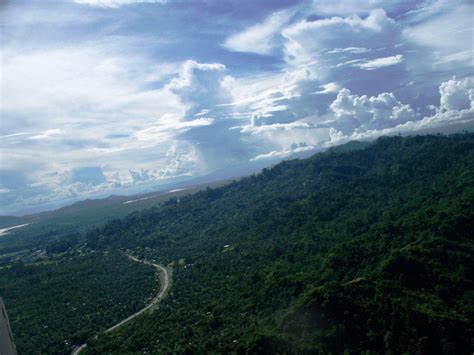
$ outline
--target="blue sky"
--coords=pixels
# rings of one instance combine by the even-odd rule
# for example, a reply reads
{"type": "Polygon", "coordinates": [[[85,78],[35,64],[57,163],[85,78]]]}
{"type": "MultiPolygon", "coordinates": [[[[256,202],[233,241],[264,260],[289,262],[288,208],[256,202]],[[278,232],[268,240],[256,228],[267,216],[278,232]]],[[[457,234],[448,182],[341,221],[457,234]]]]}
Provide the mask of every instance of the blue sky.
{"type": "Polygon", "coordinates": [[[240,1],[228,0],[9,0],[0,2],[1,38],[0,214],[6,214],[51,208],[85,198],[147,191],[165,183],[208,174],[214,171],[253,163],[270,164],[296,153],[321,149],[355,139],[372,139],[382,135],[423,132],[448,132],[474,127],[473,27],[474,7],[470,1],[454,0],[399,1],[387,0],[240,1]]]}

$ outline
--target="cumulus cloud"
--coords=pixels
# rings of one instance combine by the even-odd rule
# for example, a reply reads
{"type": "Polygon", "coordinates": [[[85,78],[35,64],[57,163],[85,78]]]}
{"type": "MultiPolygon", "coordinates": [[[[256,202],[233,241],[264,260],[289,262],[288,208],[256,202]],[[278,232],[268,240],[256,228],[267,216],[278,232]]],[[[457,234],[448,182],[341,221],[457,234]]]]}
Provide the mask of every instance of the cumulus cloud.
{"type": "Polygon", "coordinates": [[[197,150],[185,142],[174,142],[169,148],[166,153],[165,162],[161,168],[142,168],[138,170],[129,169],[129,173],[132,180],[131,184],[135,187],[139,185],[152,185],[164,180],[174,179],[195,174],[200,173],[199,159],[197,150]]]}
{"type": "Polygon", "coordinates": [[[339,121],[338,124],[330,124],[329,139],[324,145],[328,146],[342,143],[352,140],[362,140],[373,139],[383,135],[390,135],[402,133],[427,132],[435,132],[440,129],[446,131],[453,127],[455,131],[461,129],[474,128],[474,109],[473,78],[469,77],[462,80],[454,79],[441,83],[439,87],[440,97],[440,106],[436,108],[436,114],[419,119],[408,105],[404,105],[397,101],[392,94],[384,93],[375,98],[359,97],[342,91],[331,107],[339,121]],[[378,122],[374,125],[376,117],[378,117],[378,122]],[[369,119],[368,125],[363,122],[369,119]]]}
{"type": "Polygon", "coordinates": [[[129,170],[130,175],[134,183],[145,181],[149,181],[149,180],[153,179],[153,175],[147,170],[142,168],[140,171],[129,170]]]}
{"type": "Polygon", "coordinates": [[[166,161],[165,168],[160,171],[161,176],[165,177],[189,175],[202,173],[205,168],[205,164],[201,163],[198,150],[194,146],[190,146],[185,143],[177,144],[179,143],[174,143],[168,150],[166,154],[166,161]]]}
{"type": "Polygon", "coordinates": [[[439,90],[441,96],[440,101],[440,109],[444,111],[457,110],[474,109],[474,80],[471,76],[463,80],[459,80],[459,81],[454,78],[448,81],[444,82],[440,85],[439,90]]]}
{"type": "Polygon", "coordinates": [[[104,8],[118,8],[125,5],[133,5],[147,3],[166,4],[169,0],[74,0],[74,2],[78,4],[104,8]]]}
{"type": "MultiPolygon", "coordinates": [[[[185,142],[193,147],[194,153],[193,157],[199,161],[195,162],[201,171],[211,171],[243,160],[247,160],[252,148],[243,142],[238,131],[230,129],[239,118],[233,115],[234,105],[229,105],[234,99],[231,91],[234,84],[234,79],[226,74],[226,67],[219,63],[204,63],[188,60],[183,65],[178,75],[170,81],[166,88],[178,98],[182,105],[183,113],[174,116],[167,126],[174,126],[177,133],[174,137],[174,141],[185,142]]],[[[158,123],[145,132],[141,131],[141,135],[153,135],[162,131],[162,118],[158,123]]]]}
{"type": "Polygon", "coordinates": [[[350,90],[343,89],[338,93],[337,97],[330,106],[332,112],[335,118],[333,127],[344,133],[355,131],[365,131],[371,129],[381,129],[398,125],[414,119],[415,113],[411,106],[399,102],[392,93],[383,93],[376,96],[369,97],[365,95],[360,96],[351,94],[350,90]]]}
{"type": "Polygon", "coordinates": [[[215,108],[217,104],[231,102],[229,88],[232,80],[225,76],[225,67],[221,64],[185,62],[175,77],[158,90],[145,88],[151,74],[155,75],[154,66],[138,68],[122,56],[116,56],[113,52],[88,47],[68,50],[45,51],[27,56],[8,56],[2,82],[7,89],[2,115],[14,112],[28,121],[18,122],[10,118],[2,128],[16,132],[7,134],[2,147],[2,165],[13,170],[18,169],[31,178],[29,186],[21,189],[29,202],[8,200],[19,194],[19,190],[6,187],[10,192],[6,196],[12,209],[24,205],[45,204],[53,200],[61,203],[76,198],[85,198],[92,194],[102,195],[118,190],[136,191],[134,186],[148,187],[167,179],[204,173],[216,168],[225,161],[235,159],[233,150],[247,151],[240,141],[237,132],[229,132],[224,108],[215,108]],[[95,168],[89,168],[98,158],[107,163],[105,172],[95,168]],[[62,128],[37,130],[42,122],[62,128]],[[32,126],[32,132],[20,132],[13,130],[19,125],[27,129],[32,126]],[[44,64],[48,75],[36,69],[44,64]],[[48,141],[38,152],[37,144],[48,141]],[[212,128],[218,120],[225,124],[218,124],[212,128]],[[55,160],[49,159],[54,154],[55,160]]]}
{"type": "Polygon", "coordinates": [[[259,54],[270,54],[275,46],[275,37],[279,34],[279,30],[288,22],[292,14],[290,11],[280,11],[271,15],[263,22],[252,26],[239,33],[233,35],[226,39],[223,45],[226,48],[232,51],[241,52],[247,52],[259,54]]]}
{"type": "Polygon", "coordinates": [[[455,111],[437,112],[435,115],[427,117],[417,121],[410,121],[393,127],[381,129],[371,129],[364,131],[353,132],[349,134],[345,134],[335,128],[330,128],[330,137],[328,141],[324,143],[324,146],[328,146],[340,144],[353,140],[372,140],[381,136],[388,136],[398,134],[430,133],[447,132],[458,132],[464,129],[468,129],[472,130],[474,127],[474,112],[471,110],[464,110],[460,111],[455,111]]]}
{"type": "Polygon", "coordinates": [[[225,65],[218,63],[199,63],[192,60],[188,60],[182,66],[179,75],[171,80],[167,87],[171,92],[177,95],[185,107],[186,111],[186,116],[189,118],[213,107],[219,104],[226,103],[231,100],[230,94],[226,87],[225,65]]]}

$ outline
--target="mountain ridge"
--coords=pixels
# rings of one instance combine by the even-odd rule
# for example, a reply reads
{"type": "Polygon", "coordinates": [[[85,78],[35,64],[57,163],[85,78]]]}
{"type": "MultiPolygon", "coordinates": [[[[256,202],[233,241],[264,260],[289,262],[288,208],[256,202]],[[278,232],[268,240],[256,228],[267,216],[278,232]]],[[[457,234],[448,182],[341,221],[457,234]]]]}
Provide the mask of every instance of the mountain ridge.
{"type": "Polygon", "coordinates": [[[144,255],[166,263],[184,260],[183,265],[176,267],[174,288],[166,307],[118,332],[93,341],[89,352],[130,351],[199,352],[203,351],[267,353],[284,352],[306,353],[353,352],[468,353],[472,347],[474,306],[468,300],[473,293],[472,256],[474,249],[472,234],[474,215],[474,134],[448,136],[382,137],[366,148],[347,152],[329,151],[317,154],[305,160],[285,161],[261,173],[220,188],[206,190],[178,200],[171,200],[161,208],[133,214],[125,219],[114,221],[88,234],[86,243],[93,248],[133,248],[144,255]],[[183,340],[178,335],[183,324],[196,324],[183,340]],[[178,314],[187,314],[185,321],[178,314]]]}

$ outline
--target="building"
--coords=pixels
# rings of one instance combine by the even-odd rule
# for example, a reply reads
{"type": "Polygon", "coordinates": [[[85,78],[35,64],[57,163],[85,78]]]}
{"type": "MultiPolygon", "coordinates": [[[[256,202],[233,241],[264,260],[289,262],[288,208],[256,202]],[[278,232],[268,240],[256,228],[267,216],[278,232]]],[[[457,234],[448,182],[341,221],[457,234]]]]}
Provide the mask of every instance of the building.
{"type": "Polygon", "coordinates": [[[15,355],[17,354],[15,345],[13,340],[13,336],[11,330],[10,325],[4,303],[2,298],[0,296],[0,355],[15,355]]]}

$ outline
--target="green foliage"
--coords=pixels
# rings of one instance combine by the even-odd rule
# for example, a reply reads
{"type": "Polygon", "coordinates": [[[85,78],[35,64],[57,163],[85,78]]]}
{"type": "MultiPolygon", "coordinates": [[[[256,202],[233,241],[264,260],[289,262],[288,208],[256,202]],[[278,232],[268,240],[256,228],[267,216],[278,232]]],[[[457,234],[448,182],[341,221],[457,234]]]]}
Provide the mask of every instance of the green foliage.
{"type": "Polygon", "coordinates": [[[473,351],[474,317],[473,288],[474,172],[474,135],[436,136],[382,138],[364,148],[332,150],[305,160],[286,161],[273,168],[222,188],[204,191],[178,200],[171,200],[164,207],[135,214],[94,231],[87,236],[89,245],[99,249],[115,247],[141,248],[143,254],[159,259],[163,263],[185,259],[175,267],[173,288],[169,297],[155,314],[141,318],[121,331],[95,339],[88,349],[89,353],[149,351],[168,352],[226,352],[363,353],[469,353],[473,351]]]}
{"type": "Polygon", "coordinates": [[[166,264],[174,262],[173,285],[168,296],[153,314],[143,316],[109,334],[89,339],[85,354],[146,352],[161,353],[361,353],[468,354],[474,352],[474,134],[453,135],[380,138],[373,144],[355,144],[325,152],[304,160],[286,161],[261,173],[217,189],[208,189],[189,196],[170,200],[159,207],[130,215],[89,232],[84,239],[88,247],[100,252],[131,248],[136,254],[166,264]]]}
{"type": "MultiPolygon", "coordinates": [[[[11,231],[0,238],[0,259],[4,254],[42,247],[44,244],[61,239],[68,239],[69,234],[83,233],[96,226],[100,226],[113,219],[125,217],[132,212],[146,209],[160,204],[172,197],[177,197],[204,189],[208,185],[196,185],[196,186],[172,192],[160,192],[131,196],[112,196],[102,199],[89,199],[52,211],[38,213],[21,217],[7,216],[0,216],[0,228],[24,224],[28,225],[11,231]]],[[[209,184],[211,186],[222,186],[226,181],[220,181],[209,184]]]]}
{"type": "Polygon", "coordinates": [[[96,332],[107,328],[143,307],[149,297],[153,296],[159,287],[153,268],[128,260],[123,254],[113,253],[93,253],[72,258],[64,258],[61,262],[36,265],[13,264],[10,268],[0,269],[0,291],[7,307],[17,347],[20,354],[42,353],[47,354],[62,354],[70,352],[73,344],[81,344],[96,332]]]}

